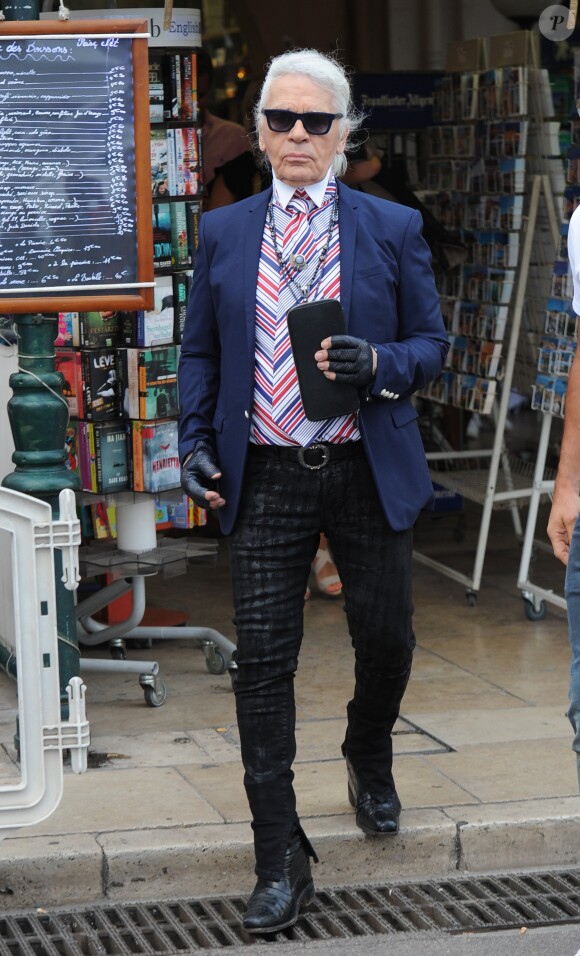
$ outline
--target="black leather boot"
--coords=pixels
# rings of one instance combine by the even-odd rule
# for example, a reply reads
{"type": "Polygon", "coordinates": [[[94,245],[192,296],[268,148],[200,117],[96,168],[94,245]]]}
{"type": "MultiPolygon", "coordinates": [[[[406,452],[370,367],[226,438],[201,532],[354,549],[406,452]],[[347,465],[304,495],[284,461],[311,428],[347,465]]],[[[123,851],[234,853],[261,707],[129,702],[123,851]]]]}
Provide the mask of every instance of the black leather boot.
{"type": "Polygon", "coordinates": [[[399,819],[401,808],[401,804],[395,789],[378,797],[365,790],[358,777],[349,759],[345,754],[348,778],[348,796],[350,804],[356,809],[356,822],[366,835],[372,836],[397,834],[399,827],[399,819]]]}
{"type": "Polygon", "coordinates": [[[259,878],[248,902],[246,913],[243,920],[243,926],[249,933],[273,933],[291,926],[297,921],[301,907],[314,901],[314,885],[311,873],[310,860],[301,838],[297,833],[292,839],[285,854],[282,877],[277,882],[259,878]]]}

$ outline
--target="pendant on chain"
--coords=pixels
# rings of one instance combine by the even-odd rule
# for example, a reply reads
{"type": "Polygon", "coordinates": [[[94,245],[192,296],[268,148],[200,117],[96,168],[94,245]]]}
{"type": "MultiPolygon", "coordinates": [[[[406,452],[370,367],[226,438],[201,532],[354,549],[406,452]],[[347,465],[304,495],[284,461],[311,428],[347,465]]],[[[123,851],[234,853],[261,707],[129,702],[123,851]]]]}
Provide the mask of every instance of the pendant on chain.
{"type": "Polygon", "coordinates": [[[303,255],[299,254],[291,254],[289,257],[289,261],[291,266],[298,271],[304,268],[305,265],[307,264],[306,259],[303,255]]]}

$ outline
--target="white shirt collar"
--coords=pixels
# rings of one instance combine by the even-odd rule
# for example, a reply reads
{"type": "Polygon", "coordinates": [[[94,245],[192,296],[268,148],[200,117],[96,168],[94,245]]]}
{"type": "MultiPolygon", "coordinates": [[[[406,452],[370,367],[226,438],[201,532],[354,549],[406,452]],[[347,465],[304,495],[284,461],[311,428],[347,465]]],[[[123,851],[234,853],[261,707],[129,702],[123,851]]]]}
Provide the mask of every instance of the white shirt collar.
{"type": "MultiPolygon", "coordinates": [[[[321,207],[332,170],[329,169],[324,179],[317,183],[304,187],[304,190],[317,207],[321,207]]],[[[274,194],[281,206],[285,209],[293,196],[296,188],[283,182],[273,175],[273,184],[274,194]]]]}

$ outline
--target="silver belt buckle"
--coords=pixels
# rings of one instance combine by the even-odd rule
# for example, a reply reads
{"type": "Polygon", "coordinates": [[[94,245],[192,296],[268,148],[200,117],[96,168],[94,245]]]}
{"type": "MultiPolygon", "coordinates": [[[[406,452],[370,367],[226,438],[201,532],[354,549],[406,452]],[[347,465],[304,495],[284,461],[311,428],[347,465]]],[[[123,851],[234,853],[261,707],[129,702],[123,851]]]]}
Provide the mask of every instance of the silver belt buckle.
{"type": "Polygon", "coordinates": [[[321,444],[314,444],[305,448],[301,447],[298,451],[298,460],[302,467],[312,470],[319,470],[327,466],[327,465],[330,460],[330,456],[325,445],[321,444]],[[318,464],[313,465],[306,462],[304,455],[311,451],[322,451],[322,461],[318,464]]]}

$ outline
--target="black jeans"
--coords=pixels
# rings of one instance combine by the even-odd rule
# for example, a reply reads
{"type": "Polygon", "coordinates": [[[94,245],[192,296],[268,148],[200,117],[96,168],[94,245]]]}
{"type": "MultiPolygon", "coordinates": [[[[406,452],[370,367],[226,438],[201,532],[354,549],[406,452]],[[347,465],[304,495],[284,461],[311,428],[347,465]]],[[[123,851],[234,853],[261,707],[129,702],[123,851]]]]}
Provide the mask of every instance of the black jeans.
{"type": "Polygon", "coordinates": [[[296,753],[294,680],[303,633],[304,595],[321,530],[327,534],[342,582],[348,625],[355,654],[355,688],[347,709],[347,730],[343,750],[349,757],[366,790],[379,796],[393,790],[391,733],[410,674],[414,644],[411,585],[412,529],[395,533],[386,522],[361,443],[355,443],[352,457],[330,463],[320,471],[310,471],[297,463],[249,455],[240,513],[230,540],[231,567],[237,636],[235,694],[245,785],[251,811],[258,877],[279,880],[284,854],[293,831],[301,831],[296,810],[292,765],[296,753]]]}

